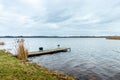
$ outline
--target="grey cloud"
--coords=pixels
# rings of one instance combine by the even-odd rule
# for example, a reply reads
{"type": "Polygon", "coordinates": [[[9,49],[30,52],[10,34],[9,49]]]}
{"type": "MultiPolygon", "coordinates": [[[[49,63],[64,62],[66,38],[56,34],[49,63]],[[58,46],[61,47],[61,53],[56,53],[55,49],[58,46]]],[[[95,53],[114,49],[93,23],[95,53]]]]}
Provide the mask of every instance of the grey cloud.
{"type": "Polygon", "coordinates": [[[49,14],[48,13],[48,18],[47,22],[53,23],[62,22],[71,18],[73,16],[68,14],[67,15],[67,10],[61,10],[63,11],[53,12],[49,14]]]}
{"type": "Polygon", "coordinates": [[[119,5],[120,1],[118,0],[115,1],[111,0],[14,0],[8,1],[4,0],[0,0],[0,27],[1,35],[22,35],[20,34],[25,35],[103,35],[120,34],[120,27],[119,29],[120,23],[119,24],[120,19],[120,15],[119,17],[120,11],[120,7],[119,5]],[[10,29],[15,29],[15,31],[11,31],[10,29]],[[7,32],[10,31],[9,33],[7,32]]]}

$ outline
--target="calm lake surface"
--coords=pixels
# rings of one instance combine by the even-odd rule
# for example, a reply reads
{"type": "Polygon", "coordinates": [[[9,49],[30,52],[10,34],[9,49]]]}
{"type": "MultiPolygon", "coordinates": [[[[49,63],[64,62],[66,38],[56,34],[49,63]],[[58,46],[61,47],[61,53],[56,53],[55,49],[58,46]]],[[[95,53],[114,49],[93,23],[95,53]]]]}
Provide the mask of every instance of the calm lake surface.
{"type": "MultiPolygon", "coordinates": [[[[29,60],[31,60],[34,62],[36,62],[43,65],[44,66],[51,69],[60,71],[67,74],[72,75],[82,80],[90,80],[87,78],[95,78],[91,80],[120,80],[120,41],[118,40],[107,40],[103,38],[27,38],[25,39],[26,45],[26,46],[29,50],[30,51],[38,51],[39,46],[40,47],[44,47],[44,49],[51,49],[56,48],[59,43],[61,46],[62,47],[69,47],[71,48],[71,52],[66,52],[62,53],[45,55],[34,57],[29,58],[29,60]]],[[[0,38],[0,41],[3,41],[7,44],[4,46],[0,46],[0,49],[3,48],[7,49],[14,53],[15,53],[15,39],[13,38],[0,38]],[[11,49],[13,50],[10,50],[11,49]]]]}

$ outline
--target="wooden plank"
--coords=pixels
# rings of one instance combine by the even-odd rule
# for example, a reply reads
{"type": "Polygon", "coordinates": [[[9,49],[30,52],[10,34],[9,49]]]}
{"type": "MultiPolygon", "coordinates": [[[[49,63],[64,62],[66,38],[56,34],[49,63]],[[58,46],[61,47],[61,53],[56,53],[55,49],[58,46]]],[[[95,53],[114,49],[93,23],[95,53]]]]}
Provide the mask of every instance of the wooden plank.
{"type": "Polygon", "coordinates": [[[40,55],[51,54],[61,52],[65,52],[70,51],[70,48],[55,48],[57,49],[53,49],[40,51],[29,52],[28,57],[36,56],[40,55]]]}

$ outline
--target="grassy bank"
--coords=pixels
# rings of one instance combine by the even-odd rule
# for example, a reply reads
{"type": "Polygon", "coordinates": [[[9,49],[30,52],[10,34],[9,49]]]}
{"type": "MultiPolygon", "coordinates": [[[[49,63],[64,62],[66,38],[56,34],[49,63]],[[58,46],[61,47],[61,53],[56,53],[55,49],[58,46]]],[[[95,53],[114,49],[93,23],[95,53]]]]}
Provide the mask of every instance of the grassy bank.
{"type": "Polygon", "coordinates": [[[65,75],[61,73],[59,73],[55,71],[50,70],[46,68],[35,63],[28,62],[24,63],[14,57],[10,56],[11,55],[4,53],[6,52],[0,51],[0,80],[75,80],[75,79],[69,76],[65,75]]]}

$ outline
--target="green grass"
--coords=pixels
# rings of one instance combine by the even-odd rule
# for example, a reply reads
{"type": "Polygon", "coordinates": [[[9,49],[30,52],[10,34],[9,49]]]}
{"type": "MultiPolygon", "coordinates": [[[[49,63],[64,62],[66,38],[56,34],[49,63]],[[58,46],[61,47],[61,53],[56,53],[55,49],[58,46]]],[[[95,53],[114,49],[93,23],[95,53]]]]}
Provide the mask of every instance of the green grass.
{"type": "Polygon", "coordinates": [[[50,70],[44,67],[39,65],[36,63],[28,62],[24,63],[17,59],[18,58],[13,57],[8,54],[4,53],[6,52],[0,51],[0,80],[75,80],[74,78],[64,74],[60,73],[59,72],[50,70]]]}

